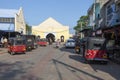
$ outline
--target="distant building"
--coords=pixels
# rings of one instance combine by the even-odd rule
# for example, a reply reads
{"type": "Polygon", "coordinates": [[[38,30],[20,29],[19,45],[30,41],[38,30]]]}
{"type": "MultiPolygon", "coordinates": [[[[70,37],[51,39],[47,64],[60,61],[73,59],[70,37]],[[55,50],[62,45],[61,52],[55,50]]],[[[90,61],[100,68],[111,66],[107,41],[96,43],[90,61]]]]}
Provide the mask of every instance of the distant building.
{"type": "Polygon", "coordinates": [[[26,27],[25,23],[26,25],[23,13],[23,9],[21,7],[19,10],[13,9],[0,9],[0,30],[9,32],[13,31],[18,32],[24,34],[26,34],[26,27]]]}
{"type": "Polygon", "coordinates": [[[51,18],[49,18],[43,22],[39,25],[35,26],[32,26],[32,34],[39,36],[41,37],[39,38],[50,38],[54,41],[58,39],[61,39],[62,43],[63,42],[67,39],[69,38],[69,27],[67,26],[65,26],[61,24],[54,19],[50,17],[51,18]]]}

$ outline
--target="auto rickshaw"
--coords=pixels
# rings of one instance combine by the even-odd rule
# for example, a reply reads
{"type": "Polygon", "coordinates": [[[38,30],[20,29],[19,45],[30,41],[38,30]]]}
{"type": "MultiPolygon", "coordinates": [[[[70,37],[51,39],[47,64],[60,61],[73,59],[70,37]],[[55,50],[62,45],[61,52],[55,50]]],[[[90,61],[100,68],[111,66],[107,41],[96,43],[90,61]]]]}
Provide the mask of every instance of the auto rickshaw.
{"type": "Polygon", "coordinates": [[[75,52],[78,54],[80,54],[80,39],[76,41],[75,44],[75,52]]]}
{"type": "Polygon", "coordinates": [[[38,39],[37,42],[38,45],[41,46],[47,46],[48,43],[46,39],[44,38],[40,39],[38,39]]]}
{"type": "Polygon", "coordinates": [[[86,39],[84,38],[80,39],[78,40],[80,41],[76,41],[75,50],[76,53],[79,54],[83,54],[84,42],[85,44],[86,39]]]}
{"type": "Polygon", "coordinates": [[[84,57],[86,61],[100,61],[106,63],[108,62],[107,54],[106,49],[106,42],[105,38],[92,37],[88,37],[86,42],[85,45],[85,50],[83,56],[84,57]]]}
{"type": "Polygon", "coordinates": [[[16,53],[25,53],[26,51],[26,47],[24,43],[24,40],[21,38],[9,38],[8,47],[8,52],[12,55],[14,55],[16,53]]]}
{"type": "MultiPolygon", "coordinates": [[[[35,45],[35,40],[34,35],[23,35],[21,36],[24,40],[24,42],[26,46],[26,51],[32,51],[30,50],[34,49],[35,45]]],[[[36,44],[37,44],[37,43],[36,42],[36,44]]]]}

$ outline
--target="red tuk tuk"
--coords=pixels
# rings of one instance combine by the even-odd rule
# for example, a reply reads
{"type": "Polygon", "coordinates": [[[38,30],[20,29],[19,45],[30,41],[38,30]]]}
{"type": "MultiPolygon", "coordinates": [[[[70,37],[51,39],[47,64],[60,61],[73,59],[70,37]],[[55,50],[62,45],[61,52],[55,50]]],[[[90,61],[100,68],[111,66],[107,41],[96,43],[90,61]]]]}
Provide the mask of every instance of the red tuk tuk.
{"type": "Polygon", "coordinates": [[[44,38],[40,39],[37,41],[37,42],[39,46],[47,46],[48,43],[46,39],[44,38]]]}
{"type": "Polygon", "coordinates": [[[101,61],[105,63],[107,63],[108,62],[106,48],[106,42],[105,38],[92,37],[88,37],[86,42],[85,45],[85,52],[83,54],[85,55],[83,55],[85,59],[85,60],[90,61],[101,61]]]}
{"type": "Polygon", "coordinates": [[[26,51],[26,47],[24,43],[24,40],[21,38],[10,38],[8,44],[8,52],[12,55],[14,55],[16,53],[25,53],[26,51]]]}

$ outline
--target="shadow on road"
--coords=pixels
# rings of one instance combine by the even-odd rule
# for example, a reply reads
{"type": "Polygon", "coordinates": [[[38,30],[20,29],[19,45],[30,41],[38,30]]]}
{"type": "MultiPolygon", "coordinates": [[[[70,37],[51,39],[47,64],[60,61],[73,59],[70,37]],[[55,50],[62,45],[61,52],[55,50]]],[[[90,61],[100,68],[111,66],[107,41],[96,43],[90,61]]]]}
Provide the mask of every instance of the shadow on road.
{"type": "Polygon", "coordinates": [[[38,78],[33,75],[27,74],[27,70],[31,67],[27,68],[25,68],[24,69],[23,64],[26,65],[24,63],[17,61],[19,62],[11,63],[6,63],[0,62],[0,80],[42,80],[38,78]]]}
{"type": "MultiPolygon", "coordinates": [[[[92,61],[88,63],[92,68],[95,72],[100,71],[104,72],[111,75],[111,76],[117,80],[119,80],[120,78],[119,74],[120,76],[120,70],[119,65],[116,64],[109,61],[110,62],[106,65],[105,65],[99,61],[92,61]]],[[[86,63],[83,57],[79,55],[69,55],[69,59],[70,58],[79,62],[86,63]]]]}
{"type": "MultiPolygon", "coordinates": [[[[70,70],[73,74],[74,75],[73,71],[75,72],[76,71],[80,72],[95,79],[98,80],[104,80],[100,78],[91,74],[77,68],[72,66],[60,61],[53,59],[53,63],[56,65],[56,64],[60,64],[66,67],[66,69],[70,70]],[[71,68],[72,70],[68,69],[71,68]]],[[[60,80],[64,80],[62,78],[62,76],[60,72],[57,67],[57,65],[56,68],[57,72],[59,76],[59,78],[60,80]]],[[[76,76],[79,78],[81,77],[76,76]]]]}
{"type": "Polygon", "coordinates": [[[93,70],[97,72],[98,71],[106,72],[106,73],[111,75],[115,80],[119,80],[120,78],[120,67],[119,69],[120,66],[114,63],[110,62],[108,63],[110,64],[104,65],[100,65],[100,62],[94,62],[94,64],[90,64],[90,66],[91,66],[93,70]],[[96,65],[96,63],[97,63],[97,64],[96,65]],[[99,64],[99,65],[98,66],[98,64],[99,64]]]}
{"type": "Polygon", "coordinates": [[[68,48],[62,47],[58,49],[65,52],[68,52],[74,54],[75,54],[75,52],[74,48],[68,48]]]}
{"type": "Polygon", "coordinates": [[[79,55],[69,55],[69,58],[79,62],[85,63],[85,59],[83,58],[81,54],[79,55]]]}

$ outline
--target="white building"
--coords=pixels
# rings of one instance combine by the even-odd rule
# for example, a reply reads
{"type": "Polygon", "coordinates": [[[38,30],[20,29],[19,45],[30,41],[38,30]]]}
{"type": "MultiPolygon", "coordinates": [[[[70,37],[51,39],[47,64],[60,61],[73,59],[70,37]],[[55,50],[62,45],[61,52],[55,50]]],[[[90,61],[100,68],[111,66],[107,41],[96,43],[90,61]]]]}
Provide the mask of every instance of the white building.
{"type": "Polygon", "coordinates": [[[0,9],[0,30],[5,31],[9,31],[7,32],[11,31],[15,31],[23,34],[26,34],[26,25],[23,13],[23,9],[21,7],[19,10],[13,9],[0,9]]]}
{"type": "Polygon", "coordinates": [[[69,26],[65,26],[60,23],[51,17],[50,17],[38,25],[36,26],[32,26],[32,34],[38,36],[38,35],[42,38],[50,38],[54,40],[61,39],[61,42],[63,38],[63,42],[67,40],[67,38],[68,40],[70,35],[69,34],[69,26]]]}

